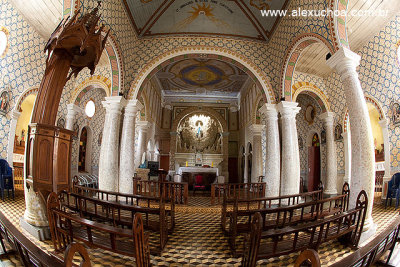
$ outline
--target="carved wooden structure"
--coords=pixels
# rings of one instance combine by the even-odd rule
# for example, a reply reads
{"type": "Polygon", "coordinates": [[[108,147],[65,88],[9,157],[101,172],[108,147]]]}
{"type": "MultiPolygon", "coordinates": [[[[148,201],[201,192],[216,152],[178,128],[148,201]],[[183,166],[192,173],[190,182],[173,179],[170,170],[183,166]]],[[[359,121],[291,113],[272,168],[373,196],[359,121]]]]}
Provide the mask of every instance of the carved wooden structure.
{"type": "Polygon", "coordinates": [[[79,16],[78,10],[72,18],[63,19],[51,36],[44,49],[48,54],[45,73],[39,88],[32,115],[31,123],[28,128],[26,159],[27,165],[26,174],[28,188],[32,185],[35,191],[41,191],[44,196],[49,192],[68,189],[70,182],[70,169],[71,137],[74,132],[54,126],[62,92],[67,81],[72,74],[77,75],[83,68],[88,67],[93,73],[103,51],[108,34],[103,39],[101,32],[103,27],[96,27],[100,17],[97,6],[90,13],[79,16]],[[71,74],[67,75],[71,68],[71,74]]]}

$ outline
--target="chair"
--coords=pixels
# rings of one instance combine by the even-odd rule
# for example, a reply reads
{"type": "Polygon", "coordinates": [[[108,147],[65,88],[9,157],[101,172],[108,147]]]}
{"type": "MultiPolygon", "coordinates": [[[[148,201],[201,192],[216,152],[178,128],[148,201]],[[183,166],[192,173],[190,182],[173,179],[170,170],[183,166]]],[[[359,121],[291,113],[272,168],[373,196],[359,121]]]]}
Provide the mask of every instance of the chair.
{"type": "Polygon", "coordinates": [[[194,195],[196,190],[205,190],[206,188],[206,186],[204,184],[204,180],[203,175],[199,174],[198,173],[195,177],[195,181],[193,187],[193,195],[194,195]]]}
{"type": "Polygon", "coordinates": [[[392,204],[392,198],[395,198],[396,200],[396,209],[398,208],[400,199],[400,173],[397,173],[393,175],[391,179],[388,183],[387,197],[386,198],[385,204],[385,208],[387,207],[387,203],[389,198],[390,198],[390,207],[392,204]]]}
{"type": "Polygon", "coordinates": [[[12,193],[12,196],[13,200],[15,196],[14,191],[14,185],[13,172],[7,161],[3,159],[0,159],[0,185],[1,197],[3,201],[4,199],[4,190],[7,190],[8,197],[10,197],[10,189],[12,193]]]}

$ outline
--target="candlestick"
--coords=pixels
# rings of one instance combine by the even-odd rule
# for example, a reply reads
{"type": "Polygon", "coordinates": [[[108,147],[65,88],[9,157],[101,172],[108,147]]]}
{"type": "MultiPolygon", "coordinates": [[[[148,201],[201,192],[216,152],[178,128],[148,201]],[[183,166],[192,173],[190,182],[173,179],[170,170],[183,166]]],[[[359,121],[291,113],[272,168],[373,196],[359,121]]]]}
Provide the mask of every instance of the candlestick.
{"type": "Polygon", "coordinates": [[[211,162],[211,167],[213,167],[213,162],[211,162]]]}
{"type": "Polygon", "coordinates": [[[186,167],[188,167],[188,161],[186,161],[186,167]]]}

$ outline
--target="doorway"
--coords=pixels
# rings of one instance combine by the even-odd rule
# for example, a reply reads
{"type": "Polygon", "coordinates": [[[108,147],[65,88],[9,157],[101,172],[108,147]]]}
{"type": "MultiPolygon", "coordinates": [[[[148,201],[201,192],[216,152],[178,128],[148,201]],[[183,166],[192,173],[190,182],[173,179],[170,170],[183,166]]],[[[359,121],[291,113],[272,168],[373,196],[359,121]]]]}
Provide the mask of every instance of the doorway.
{"type": "Polygon", "coordinates": [[[317,133],[315,133],[312,138],[312,142],[308,152],[308,191],[313,191],[317,189],[321,178],[320,171],[321,167],[320,146],[320,141],[317,133]]]}
{"type": "Polygon", "coordinates": [[[88,136],[88,132],[86,127],[84,127],[81,132],[80,140],[79,145],[79,152],[78,171],[81,172],[86,172],[87,170],[86,171],[87,151],[87,146],[88,136]]]}

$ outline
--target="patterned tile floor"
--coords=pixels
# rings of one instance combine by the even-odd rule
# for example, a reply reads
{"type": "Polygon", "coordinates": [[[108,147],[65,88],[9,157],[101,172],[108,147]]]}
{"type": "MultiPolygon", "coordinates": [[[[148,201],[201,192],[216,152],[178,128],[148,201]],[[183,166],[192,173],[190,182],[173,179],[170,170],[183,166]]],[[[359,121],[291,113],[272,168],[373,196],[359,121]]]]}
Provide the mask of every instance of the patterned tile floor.
{"type": "MultiPolygon", "coordinates": [[[[176,226],[173,233],[169,237],[168,243],[162,254],[151,257],[152,263],[157,266],[240,266],[241,258],[232,258],[228,245],[227,239],[222,232],[220,226],[220,206],[217,205],[211,206],[209,197],[203,196],[198,196],[194,197],[190,196],[189,206],[177,205],[176,211],[176,226]]],[[[30,239],[37,245],[44,250],[49,252],[53,252],[52,245],[50,241],[41,242],[36,240],[28,233],[19,227],[19,220],[24,211],[24,201],[23,197],[17,197],[15,201],[9,200],[0,203],[0,210],[30,239]]],[[[116,254],[106,251],[98,249],[89,249],[92,266],[135,266],[133,258],[116,254]]],[[[323,245],[318,251],[320,256],[322,265],[327,266],[352,252],[351,248],[345,247],[336,241],[331,241],[323,245]]],[[[374,221],[378,226],[378,235],[390,223],[396,213],[393,207],[385,210],[378,200],[373,210],[374,221]]],[[[291,254],[258,262],[259,266],[291,266],[297,257],[298,253],[291,254]]],[[[9,256],[1,258],[0,266],[21,266],[21,264],[15,256],[9,256]]]]}

